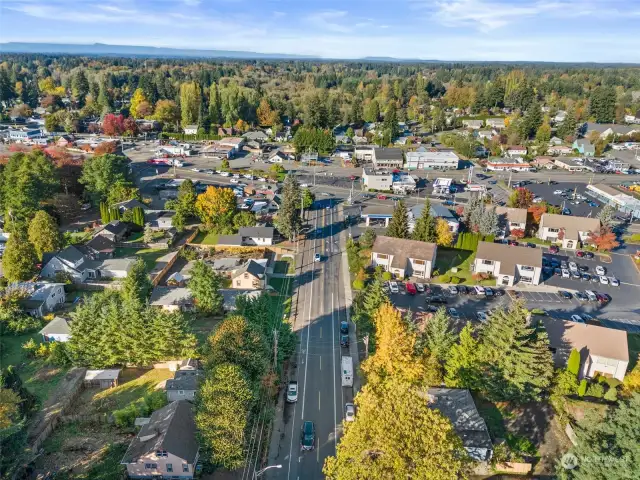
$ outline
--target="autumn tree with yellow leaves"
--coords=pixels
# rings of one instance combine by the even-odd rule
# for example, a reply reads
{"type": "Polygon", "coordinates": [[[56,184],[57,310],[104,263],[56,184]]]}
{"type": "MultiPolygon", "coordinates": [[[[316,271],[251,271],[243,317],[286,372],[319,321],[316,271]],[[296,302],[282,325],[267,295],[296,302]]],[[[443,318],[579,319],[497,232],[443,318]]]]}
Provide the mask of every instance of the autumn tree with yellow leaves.
{"type": "Polygon", "coordinates": [[[232,227],[233,216],[236,214],[236,197],[232,190],[227,188],[217,188],[210,186],[205,192],[199,195],[196,200],[195,207],[197,215],[205,225],[206,228],[221,233],[232,227]]]}

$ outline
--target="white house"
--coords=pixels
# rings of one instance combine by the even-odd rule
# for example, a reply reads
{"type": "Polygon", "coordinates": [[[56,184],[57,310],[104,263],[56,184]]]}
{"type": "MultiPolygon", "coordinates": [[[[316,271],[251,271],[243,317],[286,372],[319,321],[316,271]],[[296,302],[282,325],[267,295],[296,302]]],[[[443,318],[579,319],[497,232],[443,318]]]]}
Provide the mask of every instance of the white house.
{"type": "Polygon", "coordinates": [[[238,235],[242,237],[242,245],[253,246],[260,246],[273,245],[275,233],[275,229],[272,227],[243,227],[239,229],[238,235]]]}
{"type": "Polygon", "coordinates": [[[491,242],[479,242],[473,269],[475,273],[487,273],[495,277],[497,286],[512,286],[517,283],[523,283],[536,285],[540,283],[542,268],[542,250],[491,242]]]}
{"type": "Polygon", "coordinates": [[[519,230],[526,231],[527,219],[528,210],[521,208],[513,208],[497,206],[496,209],[499,219],[499,227],[501,231],[501,236],[506,237],[510,236],[512,231],[519,230]]]}
{"type": "Polygon", "coordinates": [[[507,156],[511,158],[521,156],[523,156],[527,154],[527,148],[524,146],[511,146],[506,149],[505,154],[507,156]]]}
{"type": "Polygon", "coordinates": [[[62,317],[56,316],[54,319],[47,323],[47,325],[38,332],[42,335],[43,342],[50,342],[54,341],[61,342],[67,342],[71,337],[70,321],[62,317]]]}
{"type": "Polygon", "coordinates": [[[573,149],[571,147],[562,145],[552,145],[548,147],[547,152],[550,155],[570,155],[573,153],[573,149]]]}
{"type": "Polygon", "coordinates": [[[492,129],[500,130],[505,128],[505,119],[503,118],[488,118],[487,120],[486,118],[486,123],[487,127],[494,128],[492,129]]]}
{"type": "Polygon", "coordinates": [[[563,248],[570,249],[578,249],[582,243],[587,241],[589,232],[594,231],[599,231],[601,224],[599,219],[595,218],[544,213],[541,218],[537,237],[543,240],[557,243],[561,243],[563,248]]]}
{"type": "Polygon", "coordinates": [[[187,135],[196,135],[198,132],[198,126],[196,125],[188,125],[184,127],[184,134],[187,135]]]}
{"type": "Polygon", "coordinates": [[[378,236],[373,245],[371,254],[372,266],[381,266],[386,270],[396,275],[401,278],[407,277],[430,278],[436,256],[437,244],[382,236],[378,236]]]}
{"type": "Polygon", "coordinates": [[[481,120],[474,120],[468,119],[466,120],[462,120],[462,123],[463,127],[471,129],[477,130],[481,129],[484,125],[484,122],[481,120]]]}
{"type": "Polygon", "coordinates": [[[43,267],[39,275],[44,278],[54,279],[58,273],[64,273],[69,275],[74,283],[81,283],[90,279],[97,280],[104,278],[122,278],[126,277],[136,260],[135,258],[109,258],[98,260],[94,260],[91,256],[84,253],[76,247],[72,245],[54,254],[46,254],[43,258],[43,267]]]}
{"type": "Polygon", "coordinates": [[[63,304],[66,300],[66,295],[63,283],[24,282],[11,285],[10,289],[18,289],[26,292],[29,296],[20,301],[20,304],[27,314],[36,317],[41,317],[50,312],[56,309],[57,306],[63,304]]]}
{"type": "Polygon", "coordinates": [[[594,378],[598,375],[623,381],[628,367],[629,360],[628,349],[627,332],[623,330],[607,328],[602,326],[563,320],[545,316],[539,318],[548,333],[550,347],[557,367],[565,367],[570,354],[573,349],[579,352],[581,361],[579,374],[579,378],[594,378]]]}

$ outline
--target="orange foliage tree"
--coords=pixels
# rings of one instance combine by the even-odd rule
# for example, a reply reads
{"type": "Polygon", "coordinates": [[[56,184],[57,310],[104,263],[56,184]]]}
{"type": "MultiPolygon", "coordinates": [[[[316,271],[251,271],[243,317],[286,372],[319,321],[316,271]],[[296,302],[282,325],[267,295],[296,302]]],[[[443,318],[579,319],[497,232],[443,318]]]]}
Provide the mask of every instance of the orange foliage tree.
{"type": "Polygon", "coordinates": [[[218,232],[222,232],[231,227],[233,218],[236,212],[236,198],[234,192],[228,188],[222,188],[208,187],[206,191],[202,194],[198,195],[195,206],[197,214],[208,230],[213,229],[218,232]]]}
{"type": "Polygon", "coordinates": [[[611,231],[611,229],[603,227],[598,231],[593,231],[589,233],[588,237],[588,241],[596,247],[598,251],[609,251],[619,246],[619,243],[616,239],[615,233],[611,231]]]}

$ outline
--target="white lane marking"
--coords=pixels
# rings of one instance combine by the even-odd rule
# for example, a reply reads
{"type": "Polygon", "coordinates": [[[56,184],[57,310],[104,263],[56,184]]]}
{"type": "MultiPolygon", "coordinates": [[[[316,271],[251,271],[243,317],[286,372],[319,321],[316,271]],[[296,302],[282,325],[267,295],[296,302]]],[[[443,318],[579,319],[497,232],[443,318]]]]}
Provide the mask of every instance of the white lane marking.
{"type": "Polygon", "coordinates": [[[322,370],[322,356],[319,356],[319,369],[322,370]]]}
{"type": "Polygon", "coordinates": [[[318,410],[321,411],[321,392],[319,389],[318,394],[318,410]]]}
{"type": "MultiPolygon", "coordinates": [[[[334,294],[332,290],[332,306],[331,304],[332,312],[332,349],[333,391],[334,397],[333,401],[334,407],[334,453],[337,449],[337,430],[336,432],[337,424],[337,410],[336,403],[337,399],[336,392],[336,351],[335,353],[336,345],[335,326],[334,313],[335,309],[334,302],[334,294]]],[[[333,210],[331,210],[331,221],[330,232],[333,236],[333,210]]],[[[339,315],[338,318],[339,321],[339,315]]]]}

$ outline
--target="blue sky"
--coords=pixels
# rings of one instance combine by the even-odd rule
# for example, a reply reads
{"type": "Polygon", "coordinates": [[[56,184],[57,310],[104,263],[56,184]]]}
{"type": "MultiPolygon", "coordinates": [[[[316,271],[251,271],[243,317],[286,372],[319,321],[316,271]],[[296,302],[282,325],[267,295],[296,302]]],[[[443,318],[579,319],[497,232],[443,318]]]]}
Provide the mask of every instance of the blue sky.
{"type": "Polygon", "coordinates": [[[365,56],[457,60],[640,62],[640,0],[342,0],[119,0],[0,0],[0,41],[19,41],[65,43],[100,43],[205,49],[246,50],[259,52],[304,54],[332,58],[357,58],[365,56]]]}

